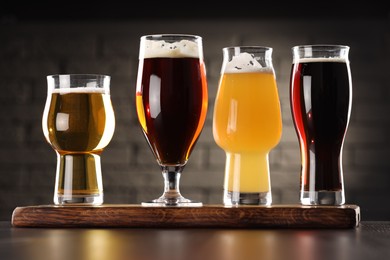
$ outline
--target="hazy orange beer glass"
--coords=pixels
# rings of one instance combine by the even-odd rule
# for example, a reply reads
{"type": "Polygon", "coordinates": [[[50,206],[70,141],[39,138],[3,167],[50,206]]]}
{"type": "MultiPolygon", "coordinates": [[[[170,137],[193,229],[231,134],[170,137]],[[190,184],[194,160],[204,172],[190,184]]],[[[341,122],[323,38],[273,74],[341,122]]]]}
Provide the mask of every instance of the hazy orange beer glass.
{"type": "Polygon", "coordinates": [[[115,118],[110,96],[110,76],[104,75],[75,74],[71,75],[53,75],[47,76],[48,90],[42,121],[42,125],[45,138],[55,151],[57,155],[57,167],[54,197],[54,204],[88,204],[95,205],[103,203],[103,190],[100,155],[108,144],[113,136],[115,125],[115,118]]]}
{"type": "Polygon", "coordinates": [[[271,149],[279,143],[282,131],[281,111],[275,75],[272,62],[272,48],[257,46],[244,46],[240,47],[231,47],[223,48],[223,61],[218,90],[215,103],[213,119],[213,134],[216,142],[226,153],[226,159],[223,201],[225,205],[253,204],[258,205],[271,205],[272,199],[268,155],[271,149]]]}

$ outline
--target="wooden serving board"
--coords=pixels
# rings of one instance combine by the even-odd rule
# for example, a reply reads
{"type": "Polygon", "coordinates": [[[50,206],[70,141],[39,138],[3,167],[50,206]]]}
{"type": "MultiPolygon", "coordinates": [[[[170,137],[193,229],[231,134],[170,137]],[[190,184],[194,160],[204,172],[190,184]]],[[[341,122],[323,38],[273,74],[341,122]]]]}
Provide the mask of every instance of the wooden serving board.
{"type": "Polygon", "coordinates": [[[11,222],[14,227],[41,227],[45,228],[54,227],[58,228],[67,227],[77,228],[81,227],[128,228],[353,228],[358,226],[360,221],[360,208],[356,205],[328,206],[275,205],[269,206],[250,206],[228,207],[221,205],[205,205],[201,207],[145,207],[140,205],[126,204],[113,204],[98,206],[65,206],[45,205],[18,207],[14,209],[11,222]]]}

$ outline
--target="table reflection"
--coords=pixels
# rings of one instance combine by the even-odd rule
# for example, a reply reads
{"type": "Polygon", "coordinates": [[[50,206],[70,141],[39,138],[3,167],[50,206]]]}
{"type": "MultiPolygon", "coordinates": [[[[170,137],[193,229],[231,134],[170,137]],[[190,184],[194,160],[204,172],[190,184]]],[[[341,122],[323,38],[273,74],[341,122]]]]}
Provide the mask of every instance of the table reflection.
{"type": "Polygon", "coordinates": [[[77,259],[90,260],[111,259],[178,259],[182,260],[197,259],[221,259],[225,260],[242,259],[317,259],[320,255],[327,256],[331,252],[335,259],[345,259],[346,255],[351,256],[351,248],[355,248],[356,255],[365,252],[359,252],[359,234],[354,230],[324,230],[320,232],[316,230],[248,230],[190,229],[37,229],[15,228],[11,231],[13,251],[16,255],[14,259],[77,259]]]}

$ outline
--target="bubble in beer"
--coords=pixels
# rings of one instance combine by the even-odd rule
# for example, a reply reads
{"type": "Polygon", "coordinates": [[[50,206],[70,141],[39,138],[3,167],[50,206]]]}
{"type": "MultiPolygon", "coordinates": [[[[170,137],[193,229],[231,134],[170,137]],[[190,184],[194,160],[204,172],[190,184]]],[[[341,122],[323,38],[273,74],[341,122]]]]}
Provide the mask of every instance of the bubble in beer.
{"type": "Polygon", "coordinates": [[[232,60],[227,63],[224,72],[227,73],[235,73],[254,72],[263,71],[267,69],[268,68],[265,68],[255,59],[253,55],[245,52],[243,52],[233,57],[232,60]]]}
{"type": "Polygon", "coordinates": [[[199,51],[197,43],[191,41],[185,40],[178,42],[171,43],[161,40],[162,41],[145,40],[145,49],[144,58],[167,57],[175,58],[186,57],[190,57],[199,58],[199,51]]]}

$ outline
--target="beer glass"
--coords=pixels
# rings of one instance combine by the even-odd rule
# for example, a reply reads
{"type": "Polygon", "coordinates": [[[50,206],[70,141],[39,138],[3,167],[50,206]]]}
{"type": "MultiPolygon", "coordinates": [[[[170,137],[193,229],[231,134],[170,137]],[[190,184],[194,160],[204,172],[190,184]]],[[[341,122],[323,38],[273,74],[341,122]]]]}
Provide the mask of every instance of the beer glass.
{"type": "Polygon", "coordinates": [[[301,156],[300,201],[304,205],[341,205],[345,203],[342,161],[342,149],[350,117],[352,98],[352,85],[350,67],[348,57],[350,46],[330,45],[304,45],[292,47],[293,59],[290,80],[290,101],[293,120],[299,141],[301,156]]]}
{"type": "Polygon", "coordinates": [[[191,200],[182,196],[179,187],[180,176],[201,133],[206,115],[208,103],[208,96],[205,65],[203,60],[202,37],[195,35],[165,34],[161,35],[145,35],[140,38],[139,63],[136,87],[136,108],[139,122],[145,137],[161,169],[164,180],[164,192],[159,198],[140,203],[144,206],[203,206],[202,202],[191,200]]]}
{"type": "Polygon", "coordinates": [[[113,136],[115,125],[115,118],[110,96],[110,76],[105,75],[79,74],[47,76],[48,92],[42,120],[43,133],[47,141],[55,151],[57,155],[57,165],[54,198],[54,204],[59,205],[78,204],[89,205],[98,205],[103,203],[103,190],[100,155],[108,144],[113,136]]]}
{"type": "Polygon", "coordinates": [[[249,205],[270,205],[272,201],[269,165],[269,153],[280,141],[282,130],[282,124],[281,111],[275,74],[272,62],[272,48],[260,46],[238,46],[223,48],[223,60],[213,117],[213,134],[215,142],[226,152],[223,202],[226,206],[249,205]]]}

